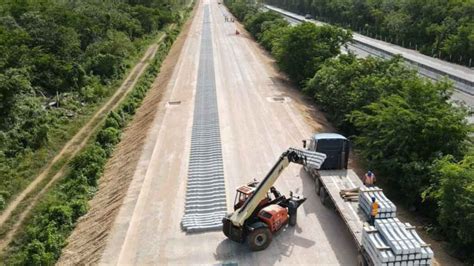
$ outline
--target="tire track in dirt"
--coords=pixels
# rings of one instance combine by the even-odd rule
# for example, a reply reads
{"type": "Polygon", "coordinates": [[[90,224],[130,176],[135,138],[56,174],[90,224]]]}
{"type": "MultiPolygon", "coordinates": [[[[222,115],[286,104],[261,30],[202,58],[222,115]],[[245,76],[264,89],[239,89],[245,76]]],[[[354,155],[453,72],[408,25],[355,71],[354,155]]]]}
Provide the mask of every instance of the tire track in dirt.
{"type": "MultiPolygon", "coordinates": [[[[58,154],[47,164],[45,168],[8,206],[0,216],[0,227],[4,226],[15,210],[25,199],[26,197],[35,192],[42,183],[51,173],[54,165],[59,161],[64,159],[68,160],[76,155],[87,143],[101,124],[111,110],[115,109],[134,87],[138,80],[144,72],[149,64],[149,60],[153,58],[158,48],[158,43],[162,41],[166,35],[162,35],[157,42],[149,46],[139,63],[136,64],[122,84],[110,98],[90,119],[64,146],[58,154]]],[[[67,168],[67,163],[59,169],[59,170],[44,187],[40,189],[38,193],[31,199],[26,199],[30,201],[27,208],[24,209],[16,219],[14,225],[9,229],[7,234],[0,241],[0,252],[10,243],[18,229],[36,203],[54,182],[64,175],[67,168]]]]}

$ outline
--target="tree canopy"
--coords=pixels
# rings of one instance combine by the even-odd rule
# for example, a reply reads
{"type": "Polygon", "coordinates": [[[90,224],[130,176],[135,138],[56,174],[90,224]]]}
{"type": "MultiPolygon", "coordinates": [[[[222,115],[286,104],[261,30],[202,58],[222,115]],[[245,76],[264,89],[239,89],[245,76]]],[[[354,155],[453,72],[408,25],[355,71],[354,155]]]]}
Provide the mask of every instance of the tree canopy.
{"type": "Polygon", "coordinates": [[[383,0],[379,1],[369,0],[307,0],[303,1],[297,0],[266,0],[265,3],[281,7],[300,14],[311,14],[320,20],[346,27],[364,34],[413,49],[417,49],[426,54],[461,64],[474,66],[474,52],[474,2],[469,0],[383,0]]]}
{"type": "Polygon", "coordinates": [[[73,1],[58,1],[4,0],[0,5],[0,207],[0,211],[16,191],[26,184],[31,177],[29,167],[36,162],[30,161],[34,153],[51,142],[64,141],[61,137],[73,126],[76,118],[88,112],[89,107],[111,92],[110,86],[121,77],[130,65],[132,59],[136,58],[147,40],[168,23],[178,21],[177,11],[172,9],[178,2],[165,0],[125,1],[101,1],[95,0],[73,1]]]}
{"type": "Polygon", "coordinates": [[[339,28],[328,26],[317,26],[312,23],[301,23],[290,30],[281,38],[277,46],[273,50],[277,61],[282,70],[286,72],[292,80],[298,83],[305,81],[306,79],[311,78],[314,74],[326,60],[339,54],[341,46],[349,41],[352,37],[351,33],[339,28]]]}

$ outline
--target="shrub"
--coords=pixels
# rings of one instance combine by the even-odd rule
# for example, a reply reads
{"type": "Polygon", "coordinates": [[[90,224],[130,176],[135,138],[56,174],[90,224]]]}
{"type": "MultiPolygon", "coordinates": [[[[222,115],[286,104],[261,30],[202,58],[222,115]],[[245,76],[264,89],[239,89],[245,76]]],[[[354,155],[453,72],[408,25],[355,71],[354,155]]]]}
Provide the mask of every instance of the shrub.
{"type": "Polygon", "coordinates": [[[358,58],[353,54],[347,54],[331,59],[324,63],[319,71],[309,80],[304,88],[304,92],[312,96],[331,121],[339,128],[349,135],[355,134],[355,127],[347,117],[350,113],[378,100],[382,97],[396,93],[401,92],[402,84],[406,79],[412,78],[417,74],[403,66],[401,57],[396,57],[389,60],[385,60],[371,57],[365,58],[358,58]]]}
{"type": "Polygon", "coordinates": [[[101,130],[98,134],[96,140],[101,146],[103,148],[107,150],[108,149],[115,146],[120,140],[120,136],[121,132],[120,129],[117,129],[112,127],[108,127],[106,128],[101,130]]]}
{"type": "Polygon", "coordinates": [[[447,156],[435,162],[432,173],[431,187],[425,191],[425,199],[430,198],[436,200],[439,206],[437,214],[441,233],[446,236],[452,246],[460,256],[466,258],[472,263],[474,260],[474,195],[474,152],[465,156],[463,160],[456,162],[452,156],[447,156]]]}
{"type": "Polygon", "coordinates": [[[245,21],[244,23],[247,30],[254,36],[258,39],[259,39],[263,31],[262,26],[262,24],[266,22],[271,23],[276,20],[282,20],[280,15],[274,12],[270,11],[268,12],[258,12],[252,15],[250,15],[246,16],[245,21]]]}
{"type": "Polygon", "coordinates": [[[46,252],[43,243],[37,240],[34,240],[26,245],[26,254],[21,254],[20,258],[23,257],[25,258],[17,260],[20,261],[26,261],[30,263],[32,264],[30,265],[50,265],[54,264],[54,258],[52,253],[50,252],[46,252]]]}
{"type": "Polygon", "coordinates": [[[65,205],[55,205],[48,208],[48,210],[47,219],[49,223],[56,223],[57,226],[72,226],[72,214],[73,214],[72,210],[69,206],[65,205]]]}
{"type": "Polygon", "coordinates": [[[267,50],[271,52],[278,42],[280,42],[283,37],[289,32],[290,28],[285,20],[279,19],[280,20],[268,21],[264,22],[261,26],[262,32],[258,40],[261,45],[267,50]]]}
{"type": "Polygon", "coordinates": [[[125,122],[125,120],[123,115],[120,111],[120,113],[113,111],[111,111],[107,117],[105,123],[104,127],[112,127],[118,129],[122,128],[124,126],[125,122]]]}
{"type": "Polygon", "coordinates": [[[88,209],[88,205],[87,200],[83,199],[76,199],[71,202],[70,205],[72,212],[72,220],[75,221],[80,217],[85,214],[86,214],[88,209]]]}
{"type": "Polygon", "coordinates": [[[285,71],[292,80],[299,84],[314,76],[316,72],[326,60],[340,54],[340,47],[351,40],[351,33],[335,27],[329,26],[323,26],[319,27],[312,23],[305,22],[291,28],[281,39],[275,46],[273,50],[275,56],[278,64],[283,71],[285,71]]]}
{"type": "Polygon", "coordinates": [[[78,155],[72,159],[70,164],[71,164],[73,170],[79,171],[84,168],[86,168],[88,164],[92,162],[102,163],[106,160],[106,155],[103,149],[100,147],[96,145],[92,145],[90,146],[89,146],[83,151],[78,155]]]}
{"type": "Polygon", "coordinates": [[[0,196],[0,209],[3,209],[6,205],[4,197],[1,195],[0,196]]]}

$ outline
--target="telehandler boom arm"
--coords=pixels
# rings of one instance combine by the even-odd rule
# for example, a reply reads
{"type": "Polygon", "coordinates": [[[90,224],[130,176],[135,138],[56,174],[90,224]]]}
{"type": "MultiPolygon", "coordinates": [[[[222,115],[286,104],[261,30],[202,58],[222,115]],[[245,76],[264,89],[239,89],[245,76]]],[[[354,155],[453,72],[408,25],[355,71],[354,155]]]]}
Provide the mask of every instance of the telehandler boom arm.
{"type": "Polygon", "coordinates": [[[270,189],[284,170],[290,163],[294,163],[306,166],[309,166],[314,169],[319,169],[326,157],[326,154],[304,150],[299,150],[294,148],[290,148],[282,154],[278,160],[265,177],[259,184],[255,191],[245,202],[242,207],[235,211],[229,218],[234,226],[242,227],[247,219],[250,217],[266,194],[270,189]]]}

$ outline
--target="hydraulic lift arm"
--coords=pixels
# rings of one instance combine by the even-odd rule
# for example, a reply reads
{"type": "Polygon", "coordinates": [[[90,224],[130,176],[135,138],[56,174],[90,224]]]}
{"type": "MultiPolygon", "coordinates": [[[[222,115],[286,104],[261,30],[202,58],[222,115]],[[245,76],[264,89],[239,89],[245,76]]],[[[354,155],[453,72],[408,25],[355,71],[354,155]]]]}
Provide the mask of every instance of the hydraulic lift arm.
{"type": "Polygon", "coordinates": [[[310,151],[304,151],[292,148],[290,148],[282,154],[278,160],[265,177],[259,184],[255,191],[245,202],[242,207],[234,212],[229,218],[234,226],[238,227],[242,227],[247,219],[250,217],[266,194],[270,189],[287,166],[292,163],[311,166],[312,168],[319,169],[326,157],[326,155],[321,153],[310,151]]]}

